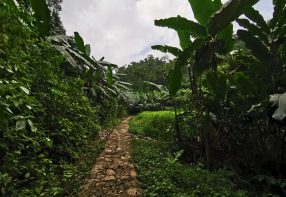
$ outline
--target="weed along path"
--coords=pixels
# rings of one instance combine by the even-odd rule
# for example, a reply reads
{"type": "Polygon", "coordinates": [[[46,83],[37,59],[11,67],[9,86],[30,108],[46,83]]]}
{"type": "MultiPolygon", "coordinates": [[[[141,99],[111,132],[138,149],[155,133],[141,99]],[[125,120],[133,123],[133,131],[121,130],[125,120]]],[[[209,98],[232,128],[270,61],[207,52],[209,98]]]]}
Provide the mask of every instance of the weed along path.
{"type": "Polygon", "coordinates": [[[124,121],[115,128],[109,137],[106,147],[102,154],[97,158],[96,163],[92,170],[89,178],[85,184],[82,189],[81,197],[95,197],[116,196],[120,197],[137,196],[141,196],[141,189],[138,188],[138,184],[137,175],[134,167],[131,163],[131,136],[128,132],[128,122],[130,118],[126,118],[124,121]]]}

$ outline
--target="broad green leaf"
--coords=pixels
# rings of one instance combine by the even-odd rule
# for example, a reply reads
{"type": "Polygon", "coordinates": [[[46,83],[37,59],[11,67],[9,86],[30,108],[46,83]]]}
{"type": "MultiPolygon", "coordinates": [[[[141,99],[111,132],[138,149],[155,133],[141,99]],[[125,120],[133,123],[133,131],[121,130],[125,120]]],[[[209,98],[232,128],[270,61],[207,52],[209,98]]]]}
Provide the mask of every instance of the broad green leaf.
{"type": "Polygon", "coordinates": [[[237,33],[238,38],[245,42],[247,48],[252,51],[253,55],[259,60],[263,63],[267,64],[271,60],[271,56],[268,49],[267,48],[259,39],[254,36],[249,32],[245,30],[238,30],[237,33]]]}
{"type": "Polygon", "coordinates": [[[187,48],[190,44],[191,42],[190,38],[190,34],[186,32],[182,31],[177,31],[180,43],[180,45],[183,50],[187,48]]]}
{"type": "Polygon", "coordinates": [[[267,35],[265,35],[262,29],[254,24],[250,23],[249,20],[245,19],[237,19],[236,21],[240,26],[245,28],[251,33],[254,35],[259,37],[264,43],[268,43],[268,40],[267,35]]]}
{"type": "Polygon", "coordinates": [[[189,0],[189,2],[191,6],[195,17],[198,22],[202,25],[206,27],[210,19],[210,18],[213,14],[215,12],[219,9],[221,5],[221,1],[219,0],[211,1],[213,0],[189,0]]]}
{"type": "Polygon", "coordinates": [[[16,131],[25,129],[26,125],[26,120],[18,120],[16,123],[16,128],[15,129],[16,131]]]}
{"type": "Polygon", "coordinates": [[[20,89],[25,93],[28,95],[30,94],[30,91],[26,88],[22,86],[20,86],[20,89]]]}
{"type": "Polygon", "coordinates": [[[252,21],[256,23],[258,26],[262,28],[262,31],[267,31],[265,32],[270,33],[270,29],[267,24],[263,17],[259,12],[259,11],[256,10],[252,7],[250,7],[246,9],[245,8],[244,15],[252,21]]]}
{"type": "Polygon", "coordinates": [[[200,24],[189,20],[178,15],[177,17],[173,17],[165,19],[155,20],[155,25],[158,26],[163,27],[167,27],[173,29],[177,31],[183,31],[189,33],[194,36],[197,37],[203,37],[207,35],[206,29],[201,25],[200,24]]]}
{"type": "Polygon", "coordinates": [[[117,81],[116,84],[122,84],[128,86],[132,86],[132,84],[124,81],[117,81]]]}
{"type": "Polygon", "coordinates": [[[29,172],[27,173],[26,173],[24,177],[25,177],[25,179],[31,178],[30,177],[31,174],[29,172]]]}
{"type": "Polygon", "coordinates": [[[13,114],[13,111],[8,107],[4,108],[7,109],[5,110],[11,114],[13,114]]]}
{"type": "Polygon", "coordinates": [[[235,73],[235,74],[233,78],[235,84],[242,93],[247,95],[252,94],[256,93],[255,92],[255,86],[249,77],[247,76],[242,72],[239,72],[235,73]]]}
{"type": "Polygon", "coordinates": [[[26,107],[30,110],[33,108],[29,105],[26,105],[26,107]]]}
{"type": "Polygon", "coordinates": [[[81,69],[81,68],[74,59],[66,50],[64,46],[55,45],[51,45],[56,49],[64,56],[66,61],[73,67],[76,68],[81,69]]]}
{"type": "Polygon", "coordinates": [[[205,40],[201,38],[198,38],[196,39],[192,42],[190,44],[187,48],[183,50],[183,51],[178,58],[177,61],[184,65],[187,64],[188,59],[192,57],[193,57],[194,52],[202,47],[205,42],[205,40]]]}
{"type": "Polygon", "coordinates": [[[225,75],[218,72],[209,72],[206,76],[206,84],[209,89],[214,93],[215,97],[221,100],[223,100],[224,99],[227,92],[227,87],[228,89],[227,82],[227,78],[225,75]]]}
{"type": "Polygon", "coordinates": [[[217,38],[220,40],[222,40],[224,43],[224,45],[227,51],[231,51],[233,49],[235,40],[233,38],[233,25],[230,23],[225,29],[220,32],[219,33],[217,38]]]}
{"type": "Polygon", "coordinates": [[[278,40],[286,35],[286,24],[282,26],[278,26],[280,27],[278,28],[274,31],[275,38],[278,40]]]}
{"type": "Polygon", "coordinates": [[[222,0],[213,0],[213,3],[214,13],[218,11],[222,6],[223,5],[221,1],[222,0]]]}
{"type": "Polygon", "coordinates": [[[107,79],[109,85],[112,85],[113,83],[113,76],[112,67],[110,66],[108,66],[107,79]]]}
{"type": "Polygon", "coordinates": [[[76,45],[78,50],[82,52],[84,54],[86,54],[86,50],[83,39],[82,38],[79,34],[78,32],[74,32],[74,37],[76,45]]]}
{"type": "Polygon", "coordinates": [[[152,49],[162,51],[160,52],[166,53],[170,53],[177,57],[178,56],[180,55],[182,51],[179,49],[175,47],[164,45],[165,46],[159,45],[155,45],[151,47],[152,49]]]}
{"type": "Polygon", "coordinates": [[[83,63],[83,66],[79,68],[82,70],[88,68],[86,67],[91,68],[96,69],[96,68],[98,65],[95,61],[91,60],[88,56],[79,54],[78,52],[72,49],[67,48],[66,50],[72,57],[78,61],[78,62],[83,63]]]}
{"type": "Polygon", "coordinates": [[[178,64],[175,65],[175,66],[170,72],[167,77],[167,87],[169,91],[169,93],[171,97],[175,96],[179,89],[180,89],[183,75],[182,70],[182,66],[178,64]]]}
{"type": "Polygon", "coordinates": [[[147,81],[143,81],[143,84],[148,85],[154,87],[159,90],[162,90],[163,89],[163,85],[159,85],[155,83],[147,81]]]}
{"type": "Polygon", "coordinates": [[[35,132],[37,131],[37,128],[36,128],[31,120],[28,120],[28,123],[32,131],[35,132]]]}
{"type": "Polygon", "coordinates": [[[46,0],[30,0],[31,5],[34,12],[35,12],[35,16],[37,20],[39,30],[42,37],[48,36],[51,28],[51,18],[50,11],[46,3],[46,0]]]}
{"type": "MultiPolygon", "coordinates": [[[[126,90],[130,90],[131,89],[127,86],[121,83],[116,83],[115,86],[122,89],[126,90]]],[[[130,85],[129,84],[129,86],[130,86],[130,85]]]]}
{"type": "Polygon", "coordinates": [[[86,53],[85,54],[89,57],[91,53],[91,48],[90,44],[86,44],[88,45],[85,45],[85,51],[86,53]]]}
{"type": "Polygon", "coordinates": [[[204,39],[198,38],[191,43],[189,47],[185,49],[177,59],[174,67],[170,72],[167,77],[167,87],[169,91],[169,95],[172,97],[175,96],[179,89],[180,89],[183,77],[182,69],[188,64],[188,60],[193,56],[195,50],[201,47],[204,43],[204,39]]]}
{"type": "Polygon", "coordinates": [[[118,66],[114,64],[110,63],[106,61],[102,61],[101,60],[97,61],[97,63],[103,66],[111,66],[113,68],[118,68],[118,66]]]}
{"type": "Polygon", "coordinates": [[[277,24],[282,15],[286,2],[286,0],[272,0],[274,7],[273,17],[270,22],[271,25],[273,26],[277,24]]]}
{"type": "Polygon", "coordinates": [[[215,13],[208,24],[208,30],[210,34],[214,36],[225,28],[232,22],[237,19],[240,15],[242,15],[245,9],[252,6],[258,2],[260,0],[231,0],[229,1],[223,5],[222,9],[215,13]]]}

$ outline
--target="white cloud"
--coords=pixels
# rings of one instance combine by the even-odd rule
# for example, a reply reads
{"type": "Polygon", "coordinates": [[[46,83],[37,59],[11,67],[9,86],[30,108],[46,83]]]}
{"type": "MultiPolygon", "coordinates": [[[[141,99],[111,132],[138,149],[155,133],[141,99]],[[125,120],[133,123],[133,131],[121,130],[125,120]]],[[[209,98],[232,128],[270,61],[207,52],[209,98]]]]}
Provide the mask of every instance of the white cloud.
{"type": "Polygon", "coordinates": [[[63,10],[61,13],[62,20],[68,34],[71,35],[76,31],[80,32],[86,43],[91,44],[93,56],[98,59],[104,56],[106,60],[119,65],[120,66],[144,58],[148,54],[152,53],[156,56],[162,56],[162,53],[155,51],[150,51],[150,46],[154,44],[166,44],[174,46],[178,46],[178,39],[176,33],[169,29],[154,26],[154,20],[164,18],[180,15],[193,20],[193,15],[191,9],[187,0],[65,0],[62,6],[63,10]]]}

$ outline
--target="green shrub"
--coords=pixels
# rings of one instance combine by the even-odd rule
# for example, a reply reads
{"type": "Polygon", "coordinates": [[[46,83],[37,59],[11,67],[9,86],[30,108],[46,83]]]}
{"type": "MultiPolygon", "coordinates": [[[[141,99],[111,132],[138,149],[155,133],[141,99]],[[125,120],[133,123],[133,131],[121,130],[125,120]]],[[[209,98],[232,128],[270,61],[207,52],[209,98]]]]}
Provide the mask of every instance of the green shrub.
{"type": "Polygon", "coordinates": [[[222,170],[210,172],[204,168],[201,164],[184,164],[179,162],[182,152],[177,147],[172,133],[173,129],[170,129],[174,120],[174,112],[170,111],[161,111],[157,112],[143,112],[129,121],[130,131],[135,134],[139,134],[136,138],[132,140],[132,157],[138,172],[138,177],[145,196],[220,196],[246,196],[245,192],[235,189],[236,184],[229,180],[233,177],[232,173],[222,170]],[[141,135],[147,136],[154,139],[142,138],[141,135]]]}
{"type": "MultiPolygon", "coordinates": [[[[77,167],[80,157],[90,142],[97,134],[100,128],[100,112],[105,125],[110,125],[115,119],[124,114],[121,103],[115,96],[112,101],[102,99],[104,104],[95,101],[88,97],[83,89],[86,80],[80,75],[70,76],[63,70],[65,59],[45,41],[38,37],[37,30],[33,25],[34,21],[27,9],[16,6],[15,1],[5,0],[0,2],[0,120],[0,196],[27,196],[31,197],[38,196],[65,196],[69,190],[67,187],[74,182],[81,172],[77,167]],[[114,113],[117,109],[121,113],[114,113]]],[[[95,145],[92,151],[95,158],[101,148],[95,145]]]]}

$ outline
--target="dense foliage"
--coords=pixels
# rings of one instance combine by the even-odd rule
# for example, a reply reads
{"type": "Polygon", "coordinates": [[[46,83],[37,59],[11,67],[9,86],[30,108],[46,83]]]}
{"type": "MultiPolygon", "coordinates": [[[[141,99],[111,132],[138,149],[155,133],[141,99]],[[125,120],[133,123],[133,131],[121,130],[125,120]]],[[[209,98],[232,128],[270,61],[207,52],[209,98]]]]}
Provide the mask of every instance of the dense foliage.
{"type": "Polygon", "coordinates": [[[155,21],[155,25],[170,28],[176,30],[180,39],[181,49],[169,46],[152,46],[155,49],[171,53],[177,57],[175,65],[167,78],[167,86],[171,97],[175,97],[181,86],[183,68],[189,69],[191,96],[183,103],[183,107],[187,110],[176,118],[177,125],[176,129],[178,145],[184,149],[186,159],[195,162],[202,161],[206,162],[209,170],[222,167],[230,168],[243,175],[249,176],[260,196],[272,192],[279,195],[285,195],[285,167],[286,163],[285,156],[286,151],[285,147],[286,139],[284,123],[285,112],[283,107],[285,86],[285,19],[285,1],[279,1],[273,0],[274,9],[273,18],[266,22],[263,17],[253,6],[259,0],[247,1],[231,0],[224,5],[219,1],[208,0],[204,1],[196,0],[189,0],[192,9],[197,22],[192,21],[179,16],[155,21]],[[238,30],[235,37],[233,33],[233,20],[245,29],[238,30]],[[245,17],[240,17],[243,13],[245,17]]]}
{"type": "Polygon", "coordinates": [[[168,59],[166,58],[161,58],[161,59],[153,57],[152,55],[149,56],[143,60],[137,62],[133,62],[126,66],[118,68],[118,72],[126,75],[121,78],[124,80],[132,84],[132,89],[136,91],[142,91],[146,89],[146,86],[144,85],[144,81],[152,82],[159,85],[163,85],[166,86],[166,77],[171,68],[173,64],[172,62],[167,63],[168,59]]]}
{"type": "MultiPolygon", "coordinates": [[[[170,101],[169,93],[167,87],[166,89],[167,83],[166,77],[167,79],[168,74],[174,65],[174,61],[170,61],[167,57],[160,58],[156,58],[150,55],[143,60],[137,62],[133,62],[126,66],[120,67],[117,71],[122,77],[123,80],[128,82],[131,84],[130,89],[132,91],[128,91],[124,94],[127,98],[129,106],[129,112],[132,114],[137,113],[141,111],[158,110],[164,109],[165,107],[174,105],[170,101]]],[[[189,78],[187,74],[187,68],[183,75],[182,87],[188,87],[189,78]]]]}
{"type": "Polygon", "coordinates": [[[238,189],[235,180],[235,175],[230,172],[220,170],[211,173],[204,169],[203,164],[197,165],[193,165],[181,163],[180,160],[182,153],[176,145],[173,130],[174,112],[168,111],[160,111],[156,112],[144,112],[133,118],[129,123],[131,132],[135,134],[141,133],[133,141],[133,152],[132,150],[133,159],[138,171],[138,176],[141,186],[144,190],[144,196],[227,196],[246,196],[246,192],[238,189]]]}
{"type": "Polygon", "coordinates": [[[30,7],[20,1],[18,5],[16,1],[5,0],[0,2],[0,87],[0,180],[1,196],[62,196],[67,195],[69,191],[66,187],[79,173],[75,167],[81,153],[90,140],[96,136],[101,126],[111,125],[114,120],[123,116],[125,111],[122,105],[123,101],[117,96],[102,95],[99,91],[104,91],[108,88],[115,95],[120,95],[115,90],[116,86],[112,83],[108,83],[112,78],[108,72],[109,63],[94,60],[90,63],[94,68],[88,67],[78,59],[91,60],[78,51],[77,39],[71,41],[73,54],[81,54],[68,60],[52,47],[43,37],[45,28],[41,29],[30,7]],[[93,76],[92,72],[100,69],[103,73],[97,76],[97,86],[86,86],[93,76]],[[78,65],[86,69],[76,69],[67,60],[72,61],[78,65]],[[89,76],[85,75],[89,69],[89,76]]]}
{"type": "Polygon", "coordinates": [[[59,17],[62,0],[1,0],[0,5],[0,182],[0,196],[64,196],[76,193],[79,186],[75,182],[83,179],[85,174],[79,170],[89,168],[80,161],[83,154],[93,162],[103,146],[103,142],[90,143],[96,137],[101,128],[111,126],[128,112],[132,114],[147,110],[156,112],[143,112],[130,121],[130,131],[134,134],[133,147],[133,158],[139,171],[139,178],[147,196],[247,196],[286,195],[286,132],[285,128],[286,108],[286,76],[285,72],[286,52],[286,0],[272,0],[274,11],[271,19],[266,21],[260,13],[252,7],[260,0],[231,0],[224,4],[219,0],[188,0],[193,11],[196,22],[180,16],[157,20],[154,25],[169,28],[177,32],[181,47],[155,45],[153,49],[172,54],[177,58],[171,60],[149,56],[141,61],[119,68],[103,59],[97,60],[91,55],[91,46],[86,44],[78,32],[71,36],[67,36],[59,17]],[[239,24],[239,29],[234,33],[233,22],[239,24]],[[170,111],[158,111],[164,109],[170,111]]]}

